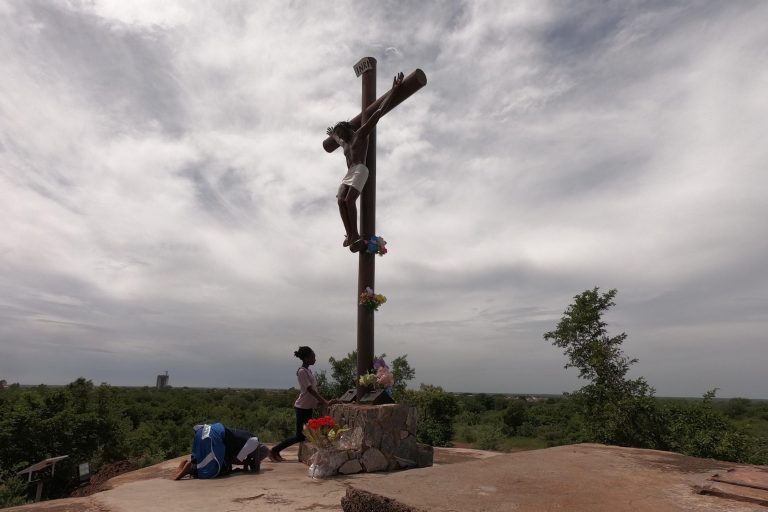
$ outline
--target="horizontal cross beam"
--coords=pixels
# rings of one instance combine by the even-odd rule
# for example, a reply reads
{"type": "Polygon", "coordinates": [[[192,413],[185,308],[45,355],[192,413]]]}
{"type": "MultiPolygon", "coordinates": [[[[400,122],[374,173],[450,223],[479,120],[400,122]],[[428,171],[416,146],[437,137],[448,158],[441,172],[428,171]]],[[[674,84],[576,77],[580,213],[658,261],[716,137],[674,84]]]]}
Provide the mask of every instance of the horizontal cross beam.
{"type": "MultiPolygon", "coordinates": [[[[425,74],[421,69],[417,69],[405,78],[391,100],[387,111],[390,111],[427,84],[427,79],[425,74]]],[[[366,118],[376,111],[386,96],[386,93],[380,97],[365,109],[366,118]]],[[[323,141],[323,146],[326,152],[330,153],[334,151],[339,147],[333,138],[329,137],[323,141]]],[[[356,131],[361,126],[362,112],[350,121],[356,131]]]]}

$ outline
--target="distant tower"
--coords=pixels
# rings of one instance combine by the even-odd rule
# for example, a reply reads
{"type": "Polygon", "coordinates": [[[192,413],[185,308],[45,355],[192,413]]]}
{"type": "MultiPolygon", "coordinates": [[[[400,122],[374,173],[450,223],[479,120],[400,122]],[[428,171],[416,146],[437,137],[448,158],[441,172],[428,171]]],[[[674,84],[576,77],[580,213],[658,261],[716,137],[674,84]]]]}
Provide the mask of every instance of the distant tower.
{"type": "Polygon", "coordinates": [[[166,370],[164,375],[159,375],[157,376],[156,387],[157,389],[161,389],[165,388],[169,386],[169,379],[168,370],[167,372],[166,370]]]}

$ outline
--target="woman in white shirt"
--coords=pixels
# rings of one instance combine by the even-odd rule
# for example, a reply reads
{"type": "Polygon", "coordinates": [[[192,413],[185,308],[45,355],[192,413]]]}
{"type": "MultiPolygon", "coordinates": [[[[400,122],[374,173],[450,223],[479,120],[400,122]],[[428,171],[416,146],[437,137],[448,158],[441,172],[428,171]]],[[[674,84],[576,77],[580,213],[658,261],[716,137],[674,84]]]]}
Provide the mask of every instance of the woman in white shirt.
{"type": "Polygon", "coordinates": [[[317,390],[315,377],[309,367],[317,362],[314,351],[308,346],[302,346],[293,354],[302,361],[302,365],[296,373],[300,389],[300,393],[294,404],[296,416],[296,434],[282,441],[270,450],[270,459],[275,462],[280,462],[284,460],[280,453],[282,449],[305,440],[303,433],[304,426],[312,417],[313,411],[320,403],[324,406],[332,405],[336,400],[329,401],[322,397],[317,390]]]}

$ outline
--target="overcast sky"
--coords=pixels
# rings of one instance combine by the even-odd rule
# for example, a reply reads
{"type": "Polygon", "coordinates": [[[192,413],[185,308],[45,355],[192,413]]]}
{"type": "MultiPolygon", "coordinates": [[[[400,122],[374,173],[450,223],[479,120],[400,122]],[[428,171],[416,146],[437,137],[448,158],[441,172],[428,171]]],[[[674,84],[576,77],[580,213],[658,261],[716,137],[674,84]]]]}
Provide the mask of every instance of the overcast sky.
{"type": "Polygon", "coordinates": [[[423,68],[429,84],[381,120],[378,129],[377,231],[388,240],[390,253],[376,261],[376,291],[389,297],[376,316],[376,353],[407,354],[417,379],[453,391],[560,393],[581,386],[560,350],[543,340],[576,294],[595,286],[618,289],[617,305],[606,317],[611,333],[628,332],[624,349],[659,395],[698,396],[717,386],[721,396],[768,397],[768,200],[768,3],[760,1],[556,2],[397,2],[0,0],[0,378],[25,384],[69,382],[80,376],[117,385],[153,385],[157,374],[167,369],[174,386],[288,387],[295,384],[293,350],[306,343],[316,349],[319,370],[356,347],[357,257],[341,247],[344,232],[334,196],[346,168],[341,151],[328,155],[321,146],[327,126],[359,113],[360,87],[351,66],[364,55],[378,59],[378,96],[387,91],[394,73],[423,68]]]}

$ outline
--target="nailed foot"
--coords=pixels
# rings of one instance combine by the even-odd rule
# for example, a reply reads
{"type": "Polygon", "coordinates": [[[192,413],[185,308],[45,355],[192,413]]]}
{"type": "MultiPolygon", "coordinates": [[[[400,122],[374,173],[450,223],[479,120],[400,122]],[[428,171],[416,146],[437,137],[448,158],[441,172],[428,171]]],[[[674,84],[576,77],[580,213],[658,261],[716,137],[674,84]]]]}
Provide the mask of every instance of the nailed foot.
{"type": "Polygon", "coordinates": [[[367,247],[367,243],[364,239],[360,238],[355,241],[355,242],[351,244],[349,248],[351,252],[355,253],[360,251],[366,248],[367,247]]]}

